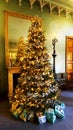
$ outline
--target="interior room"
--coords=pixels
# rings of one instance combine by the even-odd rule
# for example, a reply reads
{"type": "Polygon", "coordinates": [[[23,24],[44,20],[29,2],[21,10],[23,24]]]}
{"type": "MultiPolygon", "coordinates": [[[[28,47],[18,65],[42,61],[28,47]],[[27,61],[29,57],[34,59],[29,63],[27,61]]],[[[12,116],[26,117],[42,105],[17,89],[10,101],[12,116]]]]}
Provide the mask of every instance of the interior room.
{"type": "Polygon", "coordinates": [[[1,0],[0,3],[0,130],[10,129],[13,130],[17,129],[18,130],[22,129],[27,130],[31,129],[36,130],[49,130],[47,129],[54,130],[61,130],[59,129],[73,130],[73,119],[72,121],[73,115],[73,0],[15,0],[1,0]],[[54,116],[51,118],[50,120],[50,116],[54,116]]]}

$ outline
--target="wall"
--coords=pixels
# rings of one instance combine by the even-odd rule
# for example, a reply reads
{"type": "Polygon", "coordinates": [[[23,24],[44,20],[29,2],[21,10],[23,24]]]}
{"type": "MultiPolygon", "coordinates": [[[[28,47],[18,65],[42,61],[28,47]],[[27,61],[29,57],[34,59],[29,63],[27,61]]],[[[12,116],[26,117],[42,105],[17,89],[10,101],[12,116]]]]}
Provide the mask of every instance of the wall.
{"type": "Polygon", "coordinates": [[[52,40],[55,36],[58,40],[58,42],[56,44],[56,51],[57,55],[56,60],[56,71],[57,73],[64,72],[65,72],[65,51],[66,37],[67,35],[71,35],[72,37],[73,33],[73,20],[70,15],[69,17],[68,15],[67,19],[63,13],[61,16],[58,16],[56,12],[53,12],[53,14],[49,14],[49,12],[48,8],[44,8],[44,11],[42,12],[40,11],[40,7],[39,5],[35,3],[32,10],[31,10],[29,6],[29,2],[23,0],[23,6],[19,7],[18,2],[17,4],[17,0],[10,0],[8,4],[4,1],[6,0],[1,0],[0,3],[0,93],[3,93],[8,91],[7,88],[8,84],[7,79],[8,75],[7,77],[7,70],[5,64],[5,42],[4,25],[4,11],[6,10],[15,12],[28,15],[33,16],[37,15],[43,19],[43,28],[45,32],[46,42],[46,46],[48,47],[49,53],[51,57],[51,61],[52,59],[52,40]]]}

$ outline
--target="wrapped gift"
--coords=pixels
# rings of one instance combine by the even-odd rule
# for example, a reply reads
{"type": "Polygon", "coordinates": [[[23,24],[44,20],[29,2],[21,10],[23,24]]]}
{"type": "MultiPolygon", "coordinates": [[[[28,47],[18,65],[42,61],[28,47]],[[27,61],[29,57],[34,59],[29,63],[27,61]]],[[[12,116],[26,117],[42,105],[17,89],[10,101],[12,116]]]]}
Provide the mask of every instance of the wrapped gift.
{"type": "Polygon", "coordinates": [[[40,117],[38,117],[38,120],[40,124],[46,123],[46,116],[44,115],[40,117]]]}
{"type": "Polygon", "coordinates": [[[50,108],[49,108],[45,110],[45,114],[48,116],[49,116],[53,117],[55,113],[54,114],[54,109],[50,108]]]}
{"type": "Polygon", "coordinates": [[[27,120],[31,122],[34,122],[34,111],[30,110],[28,112],[28,116],[27,120]]]}
{"type": "Polygon", "coordinates": [[[53,124],[55,123],[56,119],[56,115],[54,115],[53,118],[49,117],[47,117],[47,121],[53,124]]]}
{"type": "Polygon", "coordinates": [[[63,109],[65,109],[65,105],[62,101],[60,105],[62,108],[63,109]]]}
{"type": "Polygon", "coordinates": [[[60,118],[64,118],[65,116],[63,108],[59,105],[55,105],[55,112],[56,116],[60,118]]]}
{"type": "Polygon", "coordinates": [[[15,110],[18,106],[19,105],[18,101],[16,101],[12,103],[11,110],[15,110]]]}
{"type": "Polygon", "coordinates": [[[22,119],[25,123],[27,120],[27,113],[25,109],[24,109],[22,113],[21,113],[19,117],[21,118],[19,119],[22,119]]]}
{"type": "Polygon", "coordinates": [[[16,118],[18,119],[19,116],[22,111],[23,111],[24,107],[23,106],[19,106],[16,110],[13,110],[11,111],[15,117],[16,118]]]}
{"type": "Polygon", "coordinates": [[[57,100],[56,103],[56,105],[60,105],[64,110],[65,108],[65,103],[61,102],[63,101],[57,100]]]}
{"type": "Polygon", "coordinates": [[[44,114],[41,112],[37,113],[36,115],[38,119],[39,124],[47,123],[46,122],[46,115],[42,115],[44,114]]]}
{"type": "Polygon", "coordinates": [[[56,121],[56,116],[54,110],[55,109],[50,108],[46,110],[45,111],[46,118],[48,122],[53,123],[56,121]]]}

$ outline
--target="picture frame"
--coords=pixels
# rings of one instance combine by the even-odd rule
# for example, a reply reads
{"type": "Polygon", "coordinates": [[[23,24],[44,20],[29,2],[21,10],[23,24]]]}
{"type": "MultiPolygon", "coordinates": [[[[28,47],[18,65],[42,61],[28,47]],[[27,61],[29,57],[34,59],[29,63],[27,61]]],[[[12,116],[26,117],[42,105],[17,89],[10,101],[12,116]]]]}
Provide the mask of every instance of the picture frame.
{"type": "Polygon", "coordinates": [[[34,16],[30,16],[17,13],[13,12],[6,11],[4,12],[5,14],[5,56],[6,64],[6,68],[13,67],[15,67],[15,62],[14,64],[16,57],[17,49],[17,45],[20,37],[24,37],[24,40],[27,40],[28,32],[28,30],[31,24],[31,20],[35,18],[34,16]],[[11,58],[12,62],[10,64],[10,60],[11,58]]]}

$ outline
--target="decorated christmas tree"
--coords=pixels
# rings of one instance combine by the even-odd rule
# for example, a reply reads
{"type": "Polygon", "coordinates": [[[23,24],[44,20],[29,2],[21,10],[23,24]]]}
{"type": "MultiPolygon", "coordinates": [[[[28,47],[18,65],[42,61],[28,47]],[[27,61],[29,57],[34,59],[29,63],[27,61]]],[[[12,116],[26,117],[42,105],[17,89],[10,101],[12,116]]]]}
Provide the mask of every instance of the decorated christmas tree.
{"type": "MultiPolygon", "coordinates": [[[[28,42],[25,56],[24,57],[22,61],[21,59],[21,63],[20,68],[21,66],[20,72],[20,76],[18,79],[18,83],[15,89],[15,94],[14,92],[13,98],[11,102],[11,111],[16,118],[19,118],[25,121],[29,121],[31,122],[36,120],[37,119],[42,123],[46,122],[46,117],[47,115],[47,119],[51,122],[54,123],[56,116],[54,112],[55,110],[55,106],[61,104],[59,105],[64,105],[63,104],[59,99],[60,95],[60,92],[58,84],[54,78],[53,72],[52,70],[52,66],[50,62],[50,57],[48,53],[48,51],[45,44],[45,37],[41,21],[37,18],[35,19],[33,19],[30,27],[28,33],[28,42]],[[50,120],[48,113],[51,112],[52,117],[51,118],[50,120]]],[[[64,117],[64,113],[63,110],[61,111],[61,108],[59,109],[60,111],[58,112],[61,112],[62,116],[59,117],[64,117]]],[[[20,50],[19,54],[21,52],[20,50]]],[[[59,108],[61,106],[57,107],[59,108]]]]}
{"type": "Polygon", "coordinates": [[[16,66],[20,66],[22,61],[25,56],[26,50],[26,44],[23,37],[20,37],[19,40],[17,48],[18,48],[16,58],[16,66]]]}

